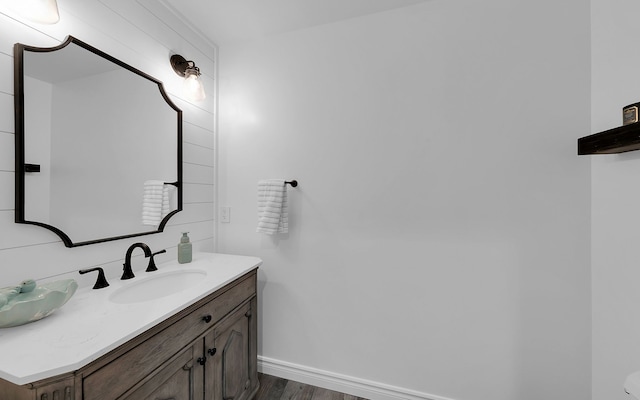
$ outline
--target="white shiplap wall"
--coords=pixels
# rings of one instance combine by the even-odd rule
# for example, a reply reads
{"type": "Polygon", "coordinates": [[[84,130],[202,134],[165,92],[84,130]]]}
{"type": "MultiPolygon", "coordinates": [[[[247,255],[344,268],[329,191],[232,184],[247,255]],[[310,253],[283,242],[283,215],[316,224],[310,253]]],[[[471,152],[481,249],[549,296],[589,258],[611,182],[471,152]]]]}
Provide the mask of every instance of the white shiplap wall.
{"type": "MultiPolygon", "coordinates": [[[[214,223],[216,128],[216,47],[194,32],[160,2],[148,0],[59,0],[61,21],[54,25],[41,25],[25,21],[0,5],[0,287],[15,284],[26,278],[44,279],[72,273],[83,285],[96,278],[76,275],[75,270],[96,266],[104,266],[109,277],[119,276],[125,252],[129,245],[137,241],[144,241],[155,251],[165,248],[169,254],[157,256],[158,263],[176,257],[176,245],[182,231],[189,231],[195,251],[214,251],[214,223]],[[13,45],[17,42],[38,46],[53,46],[63,41],[67,35],[72,35],[161,80],[171,98],[183,111],[183,178],[184,184],[183,211],[172,218],[163,233],[74,248],[66,248],[57,235],[40,227],[14,223],[14,148],[13,45]],[[205,101],[195,104],[190,103],[181,98],[181,80],[170,67],[169,58],[175,52],[195,62],[200,67],[208,96],[205,101]]],[[[135,259],[134,268],[143,268],[147,261],[141,260],[141,251],[135,259]]],[[[110,201],[119,201],[115,191],[110,201]]]]}

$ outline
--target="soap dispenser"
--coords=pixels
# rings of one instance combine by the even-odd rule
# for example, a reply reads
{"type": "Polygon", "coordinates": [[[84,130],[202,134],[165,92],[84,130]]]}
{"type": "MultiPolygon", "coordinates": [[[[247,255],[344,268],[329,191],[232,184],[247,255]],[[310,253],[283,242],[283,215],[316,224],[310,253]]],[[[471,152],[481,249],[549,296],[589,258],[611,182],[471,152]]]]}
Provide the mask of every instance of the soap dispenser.
{"type": "Polygon", "coordinates": [[[188,236],[188,232],[183,232],[180,241],[178,245],[178,261],[180,264],[192,262],[192,245],[188,236]]]}

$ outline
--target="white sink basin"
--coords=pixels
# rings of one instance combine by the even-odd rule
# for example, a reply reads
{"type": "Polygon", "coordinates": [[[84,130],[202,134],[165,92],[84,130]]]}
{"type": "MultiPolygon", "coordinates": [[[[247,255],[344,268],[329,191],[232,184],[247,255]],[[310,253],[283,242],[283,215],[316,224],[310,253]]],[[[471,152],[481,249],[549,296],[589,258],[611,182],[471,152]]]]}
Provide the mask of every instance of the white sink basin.
{"type": "Polygon", "coordinates": [[[116,290],[109,296],[109,300],[114,303],[125,304],[144,302],[153,300],[191,289],[198,285],[203,281],[207,274],[204,270],[193,270],[186,270],[155,273],[156,275],[149,276],[136,281],[135,280],[116,290]]]}
{"type": "Polygon", "coordinates": [[[636,371],[628,376],[625,381],[624,386],[625,392],[631,395],[635,399],[640,399],[640,371],[636,371]]]}

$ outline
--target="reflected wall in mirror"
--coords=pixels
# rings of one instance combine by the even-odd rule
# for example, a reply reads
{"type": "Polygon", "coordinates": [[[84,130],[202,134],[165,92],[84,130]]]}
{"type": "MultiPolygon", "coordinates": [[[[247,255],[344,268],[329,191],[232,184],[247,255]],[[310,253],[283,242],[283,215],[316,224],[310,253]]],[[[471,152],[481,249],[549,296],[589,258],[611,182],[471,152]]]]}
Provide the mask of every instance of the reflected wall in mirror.
{"type": "Polygon", "coordinates": [[[171,216],[182,209],[182,113],[168,97],[160,81],[69,35],[62,45],[50,48],[39,48],[18,43],[14,47],[15,67],[16,171],[16,222],[38,225],[51,230],[60,236],[67,248],[161,232],[171,216]]]}

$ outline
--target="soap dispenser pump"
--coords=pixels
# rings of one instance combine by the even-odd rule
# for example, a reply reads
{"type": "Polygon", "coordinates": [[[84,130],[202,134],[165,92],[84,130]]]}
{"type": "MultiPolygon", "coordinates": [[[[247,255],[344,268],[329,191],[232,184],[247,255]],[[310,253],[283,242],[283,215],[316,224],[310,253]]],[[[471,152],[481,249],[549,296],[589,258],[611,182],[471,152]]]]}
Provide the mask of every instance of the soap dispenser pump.
{"type": "Polygon", "coordinates": [[[192,262],[192,245],[188,236],[188,232],[183,232],[180,241],[178,245],[178,261],[180,264],[192,262]]]}

